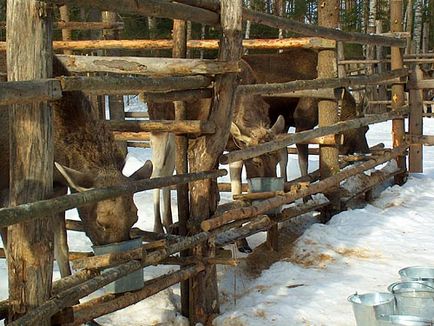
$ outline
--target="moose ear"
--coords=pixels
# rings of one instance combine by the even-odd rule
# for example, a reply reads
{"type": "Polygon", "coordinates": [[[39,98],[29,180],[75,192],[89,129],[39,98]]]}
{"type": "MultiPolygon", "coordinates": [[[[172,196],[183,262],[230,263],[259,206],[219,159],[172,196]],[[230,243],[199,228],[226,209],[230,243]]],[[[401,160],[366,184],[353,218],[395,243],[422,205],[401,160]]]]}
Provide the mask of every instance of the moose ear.
{"type": "Polygon", "coordinates": [[[281,115],[280,114],[278,118],[272,127],[270,128],[270,132],[274,135],[276,135],[284,132],[285,126],[285,120],[283,116],[281,115]]]}
{"type": "Polygon", "coordinates": [[[242,133],[238,126],[233,122],[231,122],[231,126],[230,131],[231,134],[236,140],[241,142],[247,145],[251,143],[252,141],[251,137],[242,134],[242,133]]]}
{"type": "Polygon", "coordinates": [[[58,180],[78,192],[83,192],[92,189],[93,182],[93,178],[88,174],[66,167],[56,162],[55,164],[56,169],[60,172],[61,178],[57,177],[55,178],[61,180],[58,180]]]}
{"type": "Polygon", "coordinates": [[[149,179],[151,177],[153,170],[153,165],[151,161],[149,160],[147,160],[143,166],[138,170],[132,174],[129,178],[133,180],[149,179]]]}

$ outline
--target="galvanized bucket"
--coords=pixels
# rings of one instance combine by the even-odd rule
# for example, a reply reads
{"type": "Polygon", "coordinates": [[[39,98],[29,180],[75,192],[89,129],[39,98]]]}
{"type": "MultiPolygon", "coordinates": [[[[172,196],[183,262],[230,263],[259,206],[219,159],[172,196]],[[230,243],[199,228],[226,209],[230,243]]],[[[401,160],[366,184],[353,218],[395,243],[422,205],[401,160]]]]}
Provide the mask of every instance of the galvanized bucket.
{"type": "MultiPolygon", "coordinates": [[[[139,269],[105,286],[104,288],[107,292],[112,293],[122,293],[137,290],[143,288],[144,284],[144,276],[143,269],[139,269]]],[[[121,253],[125,251],[134,249],[142,247],[142,238],[135,238],[127,241],[92,247],[94,251],[95,255],[102,255],[110,253],[121,253]]]]}
{"type": "Polygon", "coordinates": [[[412,266],[414,267],[407,267],[400,270],[399,273],[400,277],[403,282],[412,281],[421,281],[434,288],[434,267],[412,266]]]}
{"type": "Polygon", "coordinates": [[[378,321],[378,325],[381,326],[432,326],[433,324],[431,321],[423,318],[413,316],[399,315],[390,315],[388,316],[381,316],[378,321]]]}
{"type": "Polygon", "coordinates": [[[355,317],[357,326],[376,326],[379,324],[377,322],[381,315],[393,315],[395,312],[395,299],[392,293],[383,293],[377,292],[375,293],[369,293],[360,295],[356,293],[348,298],[348,301],[352,303],[353,310],[355,317]]]}
{"type": "Polygon", "coordinates": [[[388,290],[393,293],[396,299],[397,313],[401,315],[406,315],[419,317],[429,319],[434,319],[434,288],[423,282],[397,282],[389,285],[388,290]]]}
{"type": "MultiPolygon", "coordinates": [[[[267,192],[284,191],[284,178],[280,177],[259,177],[247,179],[248,183],[249,191],[253,193],[258,192],[267,192]]],[[[266,214],[271,215],[275,215],[280,213],[282,207],[278,207],[267,212],[266,214]]],[[[261,201],[253,201],[253,204],[260,202],[261,201]]]]}

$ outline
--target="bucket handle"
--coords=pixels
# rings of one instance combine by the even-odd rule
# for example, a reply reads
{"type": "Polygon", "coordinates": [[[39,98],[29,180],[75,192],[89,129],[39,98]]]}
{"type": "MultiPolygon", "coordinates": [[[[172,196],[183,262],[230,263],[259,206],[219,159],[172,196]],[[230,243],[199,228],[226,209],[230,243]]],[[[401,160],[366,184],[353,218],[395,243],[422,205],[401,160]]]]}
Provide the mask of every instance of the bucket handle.
{"type": "MultiPolygon", "coordinates": [[[[394,289],[397,285],[402,284],[410,283],[410,284],[413,282],[396,282],[392,284],[388,287],[388,290],[392,293],[394,293],[394,289]]],[[[433,287],[421,282],[415,282],[422,285],[434,291],[434,287],[433,287]]]]}

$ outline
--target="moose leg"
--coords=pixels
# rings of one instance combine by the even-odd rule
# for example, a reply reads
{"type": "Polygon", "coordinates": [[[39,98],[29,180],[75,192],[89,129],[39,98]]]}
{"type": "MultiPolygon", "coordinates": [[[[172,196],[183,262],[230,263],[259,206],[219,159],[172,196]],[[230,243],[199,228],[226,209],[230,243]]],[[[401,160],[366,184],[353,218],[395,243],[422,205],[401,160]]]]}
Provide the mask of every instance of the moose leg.
{"type": "MultiPolygon", "coordinates": [[[[229,167],[231,183],[231,191],[232,195],[239,194],[243,193],[242,192],[242,183],[241,176],[243,164],[242,160],[237,162],[231,163],[230,162],[229,167]]],[[[251,253],[252,251],[246,239],[241,239],[236,241],[237,248],[240,252],[245,253],[251,253]]]]}
{"type": "Polygon", "coordinates": [[[298,159],[301,176],[306,176],[308,173],[308,144],[296,144],[296,145],[298,152],[298,159]]]}
{"type": "Polygon", "coordinates": [[[170,189],[166,187],[162,189],[163,204],[162,209],[163,220],[163,224],[166,229],[166,233],[171,233],[169,228],[173,223],[171,207],[171,198],[170,189]]]}
{"type": "Polygon", "coordinates": [[[164,233],[163,227],[161,219],[160,208],[160,189],[154,189],[153,194],[154,215],[154,232],[159,233],[164,233]]]}
{"type": "Polygon", "coordinates": [[[286,147],[279,151],[280,160],[279,161],[280,177],[282,177],[284,178],[284,182],[287,182],[287,174],[288,156],[288,152],[286,147]]]}

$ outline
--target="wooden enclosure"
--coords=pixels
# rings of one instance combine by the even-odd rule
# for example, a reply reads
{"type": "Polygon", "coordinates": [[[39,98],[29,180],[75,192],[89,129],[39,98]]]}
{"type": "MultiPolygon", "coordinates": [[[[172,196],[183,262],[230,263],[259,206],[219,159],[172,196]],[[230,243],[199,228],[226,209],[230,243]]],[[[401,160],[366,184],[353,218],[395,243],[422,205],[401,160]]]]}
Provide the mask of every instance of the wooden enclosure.
{"type": "MultiPolygon", "coordinates": [[[[328,2],[319,12],[319,27],[243,8],[241,0],[179,0],[175,1],[113,0],[90,1],[78,0],[8,0],[7,42],[0,43],[0,51],[6,51],[8,81],[0,83],[0,106],[11,113],[12,135],[10,205],[0,209],[0,228],[7,228],[8,239],[7,250],[9,272],[9,299],[0,303],[0,316],[11,325],[68,324],[77,325],[136,303],[177,283],[181,283],[182,313],[189,318],[192,325],[209,322],[219,312],[216,264],[235,264],[233,259],[215,258],[215,249],[266,229],[274,240],[278,237],[278,224],[312,210],[332,214],[344,210],[350,198],[367,193],[375,186],[392,177],[397,184],[405,183],[408,173],[423,173],[422,145],[434,145],[434,136],[423,135],[423,89],[434,88],[434,80],[425,78],[417,65],[409,69],[403,64],[432,62],[432,58],[402,56],[407,43],[402,34],[402,0],[390,1],[392,26],[389,34],[366,34],[345,32],[337,29],[339,12],[335,10],[337,0],[328,2]],[[97,99],[109,94],[111,121],[105,122],[122,146],[149,148],[150,132],[170,132],[176,135],[176,175],[138,181],[51,198],[53,179],[53,161],[52,118],[48,103],[62,98],[64,92],[83,91],[97,99]],[[52,221],[56,213],[132,193],[169,186],[177,192],[179,221],[176,226],[177,234],[161,234],[132,228],[131,236],[142,236],[145,242],[141,248],[118,254],[95,256],[91,253],[71,253],[70,258],[77,273],[52,283],[53,248],[52,221]],[[282,135],[268,142],[223,154],[229,136],[236,94],[261,95],[309,96],[319,98],[319,128],[282,135]],[[320,156],[320,170],[286,183],[284,191],[238,195],[230,205],[218,205],[218,191],[230,191],[230,185],[217,182],[217,178],[228,173],[217,164],[224,165],[285,149],[290,145],[303,142],[320,144],[319,150],[310,151],[320,156]],[[279,50],[293,47],[313,48],[319,51],[319,79],[283,83],[240,85],[237,76],[243,49],[279,50]],[[51,12],[57,5],[92,6],[98,10],[174,19],[172,40],[120,40],[115,32],[125,26],[108,13],[103,22],[69,22],[67,6],[61,7],[62,22],[51,23],[51,12]],[[336,146],[341,132],[393,119],[393,149],[371,148],[372,155],[340,157],[336,146]],[[391,106],[392,110],[345,121],[338,122],[338,104],[333,94],[335,89],[349,87],[353,88],[391,87],[391,101],[384,98],[371,98],[371,103],[391,106]],[[108,294],[84,303],[79,300],[115,280],[144,267],[159,264],[180,265],[179,270],[146,282],[142,290],[118,295],[108,294]],[[366,75],[353,75],[346,70],[338,72],[338,66],[349,68],[354,64],[384,63],[384,59],[346,60],[338,52],[340,42],[391,48],[391,69],[370,70],[366,75]],[[145,101],[175,102],[175,120],[149,121],[144,113],[124,113],[122,105],[113,104],[120,96],[140,93],[145,101]],[[391,160],[398,161],[398,171],[378,173],[351,197],[341,196],[340,182],[391,160]],[[242,19],[299,34],[302,38],[242,40],[242,19]],[[221,28],[221,40],[186,40],[186,20],[221,28]],[[212,99],[212,109],[208,120],[187,120],[187,99],[212,99]],[[285,209],[276,216],[266,216],[269,210],[316,193],[327,194],[327,202],[299,204],[285,209]],[[122,51],[134,49],[173,49],[171,58],[121,56],[122,51]],[[109,34],[105,40],[72,40],[70,31],[102,29],[109,34]],[[57,51],[56,57],[75,75],[52,78],[52,51],[57,51]],[[187,59],[187,49],[217,49],[217,59],[187,59]],[[84,56],[72,51],[106,50],[106,56],[84,56]],[[21,44],[37,44],[40,55],[33,57],[31,47],[21,50],[21,44]],[[62,29],[62,40],[52,41],[53,28],[62,29]],[[30,283],[27,294],[20,291],[22,282],[30,283]],[[360,164],[341,170],[348,162],[359,160],[360,164]],[[405,130],[405,119],[409,119],[409,130],[405,130]],[[36,154],[39,160],[27,160],[36,154]],[[28,179],[39,181],[29,185],[28,179]]],[[[67,229],[83,231],[83,222],[66,221],[67,229]]]]}

